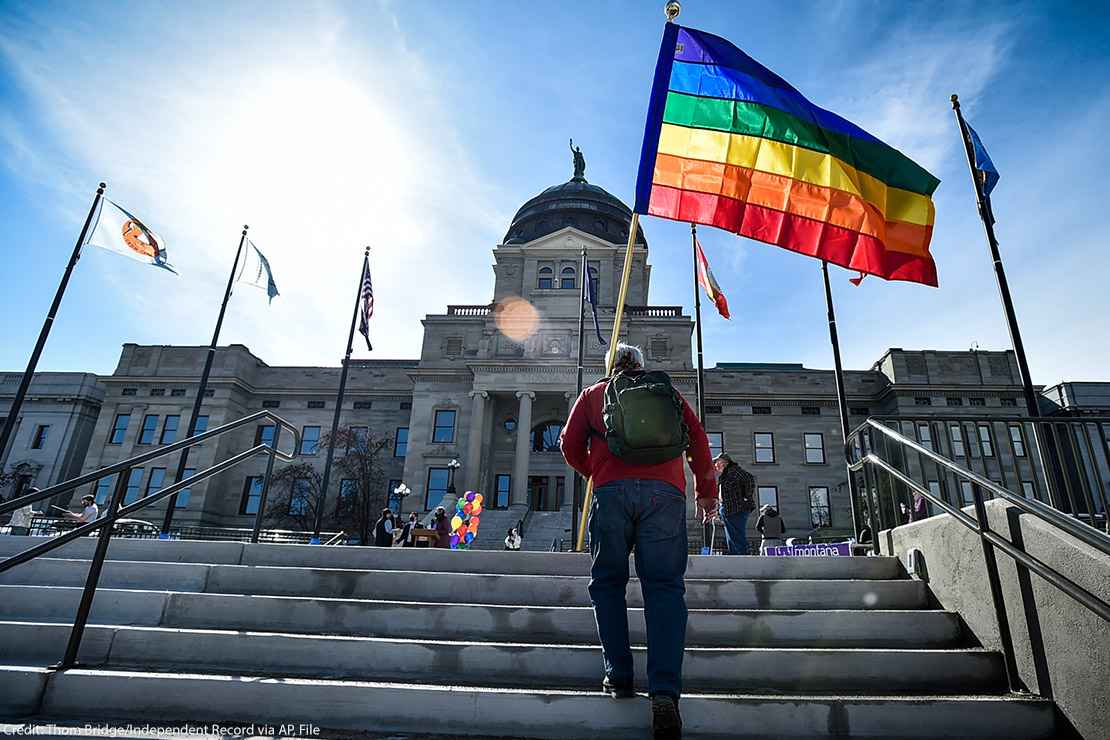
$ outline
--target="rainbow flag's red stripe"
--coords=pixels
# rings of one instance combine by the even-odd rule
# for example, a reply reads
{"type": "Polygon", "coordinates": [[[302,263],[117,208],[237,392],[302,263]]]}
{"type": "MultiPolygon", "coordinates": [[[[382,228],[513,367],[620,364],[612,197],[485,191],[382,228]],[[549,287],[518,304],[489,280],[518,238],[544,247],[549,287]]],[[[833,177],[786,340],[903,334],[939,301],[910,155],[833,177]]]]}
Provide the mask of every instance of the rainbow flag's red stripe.
{"type": "Polygon", "coordinates": [[[807,101],[798,91],[724,39],[669,23],[664,34],[652,91],[638,177],[635,210],[639,213],[714,226],[883,278],[937,285],[936,269],[929,250],[935,214],[931,196],[940,181],[904,155],[848,121],[807,101]]]}

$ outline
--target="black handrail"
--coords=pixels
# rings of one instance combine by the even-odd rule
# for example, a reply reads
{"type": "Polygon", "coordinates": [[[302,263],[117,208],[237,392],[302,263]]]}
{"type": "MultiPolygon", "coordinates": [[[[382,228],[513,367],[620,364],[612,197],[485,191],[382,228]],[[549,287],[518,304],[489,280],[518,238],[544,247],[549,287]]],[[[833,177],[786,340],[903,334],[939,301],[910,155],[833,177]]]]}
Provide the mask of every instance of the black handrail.
{"type": "MultiPolygon", "coordinates": [[[[1010,556],[1016,563],[1034,573],[1106,621],[1110,622],[1110,604],[1039,559],[1025,552],[1022,545],[1003,538],[991,529],[986,510],[983,493],[984,488],[1021,511],[1064,531],[1105,554],[1110,554],[1110,537],[1089,526],[1038,501],[1019,496],[919,444],[887,426],[884,421],[903,422],[904,418],[870,418],[853,431],[854,444],[845,445],[850,458],[849,475],[861,472],[865,475],[864,500],[870,513],[872,492],[870,467],[877,468],[942,509],[962,525],[979,534],[1010,689],[1019,687],[1016,658],[995,555],[995,547],[1010,556]],[[926,457],[958,478],[966,478],[970,484],[975,513],[974,518],[941,498],[874,452],[874,445],[867,444],[874,429],[904,448],[926,457]]],[[[871,527],[882,526],[882,503],[879,499],[878,521],[872,520],[871,527]]],[[[876,495],[882,497],[876,476],[876,495]]]]}
{"type": "MultiPolygon", "coordinates": [[[[64,670],[77,666],[78,653],[116,521],[131,513],[163,500],[186,488],[229,469],[249,458],[259,454],[268,455],[267,479],[264,485],[267,490],[274,457],[292,463],[299,448],[299,438],[296,428],[268,410],[263,410],[203,433],[133,457],[71,480],[18,498],[0,505],[0,514],[80,487],[111,475],[118,475],[111,500],[104,515],[0,562],[0,573],[45,554],[79,537],[100,530],[96,547],[64,656],[54,668],[64,670]],[[275,439],[278,428],[285,427],[293,432],[294,445],[291,454],[282,453],[275,445],[259,444],[190,477],[147,495],[128,505],[121,506],[128,485],[129,471],[137,465],[192,446],[211,438],[217,437],[260,419],[269,419],[275,423],[275,439]]],[[[261,505],[256,518],[255,535],[262,515],[261,505]]]]}

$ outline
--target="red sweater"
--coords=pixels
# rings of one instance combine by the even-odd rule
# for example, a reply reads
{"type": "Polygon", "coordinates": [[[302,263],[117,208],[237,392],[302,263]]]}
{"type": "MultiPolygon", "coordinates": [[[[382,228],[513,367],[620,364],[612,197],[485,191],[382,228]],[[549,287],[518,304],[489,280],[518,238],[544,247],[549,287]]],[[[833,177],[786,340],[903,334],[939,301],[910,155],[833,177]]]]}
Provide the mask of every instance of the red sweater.
{"type": "MultiPolygon", "coordinates": [[[[611,453],[604,437],[603,409],[605,388],[608,381],[604,380],[584,390],[573,406],[560,438],[561,448],[566,461],[585,478],[592,477],[595,489],[611,481],[627,479],[648,479],[668,482],[685,493],[686,485],[682,455],[662,464],[644,466],[628,464],[611,453]]],[[[714,469],[706,435],[702,425],[689,405],[682,398],[684,419],[689,431],[690,441],[687,450],[687,457],[694,475],[697,499],[717,499],[718,494],[714,469]]]]}

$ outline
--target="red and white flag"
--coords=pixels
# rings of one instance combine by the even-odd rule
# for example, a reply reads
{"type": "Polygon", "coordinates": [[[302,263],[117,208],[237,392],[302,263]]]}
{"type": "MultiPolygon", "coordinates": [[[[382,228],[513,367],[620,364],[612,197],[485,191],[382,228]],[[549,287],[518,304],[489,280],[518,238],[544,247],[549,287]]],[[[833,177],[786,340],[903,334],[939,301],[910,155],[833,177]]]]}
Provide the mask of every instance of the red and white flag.
{"type": "Polygon", "coordinates": [[[699,241],[695,238],[697,262],[697,276],[698,282],[704,289],[707,295],[715,305],[720,315],[727,319],[730,318],[727,300],[713,274],[699,241]]]}

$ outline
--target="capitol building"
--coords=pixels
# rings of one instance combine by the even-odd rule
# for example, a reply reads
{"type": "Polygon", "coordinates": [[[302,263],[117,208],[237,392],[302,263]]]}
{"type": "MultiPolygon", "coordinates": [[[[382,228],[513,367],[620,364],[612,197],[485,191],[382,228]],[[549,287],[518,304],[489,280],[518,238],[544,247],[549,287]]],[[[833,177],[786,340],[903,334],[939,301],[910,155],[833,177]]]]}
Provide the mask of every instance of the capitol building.
{"type": "MultiPolygon", "coordinates": [[[[522,517],[535,522],[534,544],[547,545],[569,527],[574,475],[558,450],[558,435],[576,391],[581,254],[596,273],[602,334],[609,337],[631,219],[631,209],[606,190],[579,176],[545,190],[522,205],[493,251],[493,290],[487,305],[450,305],[424,318],[420,358],[352,361],[340,425],[366,429],[391,440],[382,478],[382,505],[402,481],[413,493],[394,507],[425,512],[444,501],[453,475],[448,464],[457,459],[456,487],[484,492],[489,530],[497,536],[522,517]]],[[[760,502],[778,505],[791,536],[850,537],[852,525],[833,373],[792,364],[721,362],[705,371],[706,425],[714,452],[726,450],[756,477],[760,502]]],[[[14,439],[0,459],[17,488],[49,485],[116,462],[184,436],[207,347],[125,345],[113,374],[38,373],[14,439]]],[[[892,347],[869,368],[848,370],[845,379],[852,426],[876,415],[1019,415],[1021,385],[1013,352],[906,350],[892,347]]],[[[299,460],[323,469],[325,453],[317,441],[330,430],[340,367],[271,366],[244,346],[219,347],[202,413],[205,429],[269,408],[302,431],[299,460]]],[[[650,367],[667,371],[692,405],[696,404],[696,372],[692,353],[693,319],[680,307],[650,303],[650,246],[638,232],[622,340],[642,347],[650,367]]],[[[198,485],[178,498],[175,524],[224,527],[251,527],[266,461],[260,457],[198,485]]],[[[272,436],[273,428],[265,425],[200,445],[190,453],[189,468],[204,469],[272,436]]],[[[1043,391],[1045,405],[1064,412],[1084,397],[1106,404],[1092,389],[1102,384],[1068,384],[1043,391]]],[[[128,497],[172,483],[176,459],[166,458],[156,467],[133,471],[128,497]]],[[[587,320],[584,363],[586,385],[603,376],[604,351],[587,320]]],[[[0,377],[0,417],[19,379],[18,373],[0,377]]],[[[103,502],[111,492],[110,479],[98,487],[90,492],[103,502]]],[[[334,475],[328,499],[334,501],[342,481],[334,475]]],[[[151,511],[144,518],[159,522],[163,511],[151,511]]]]}

